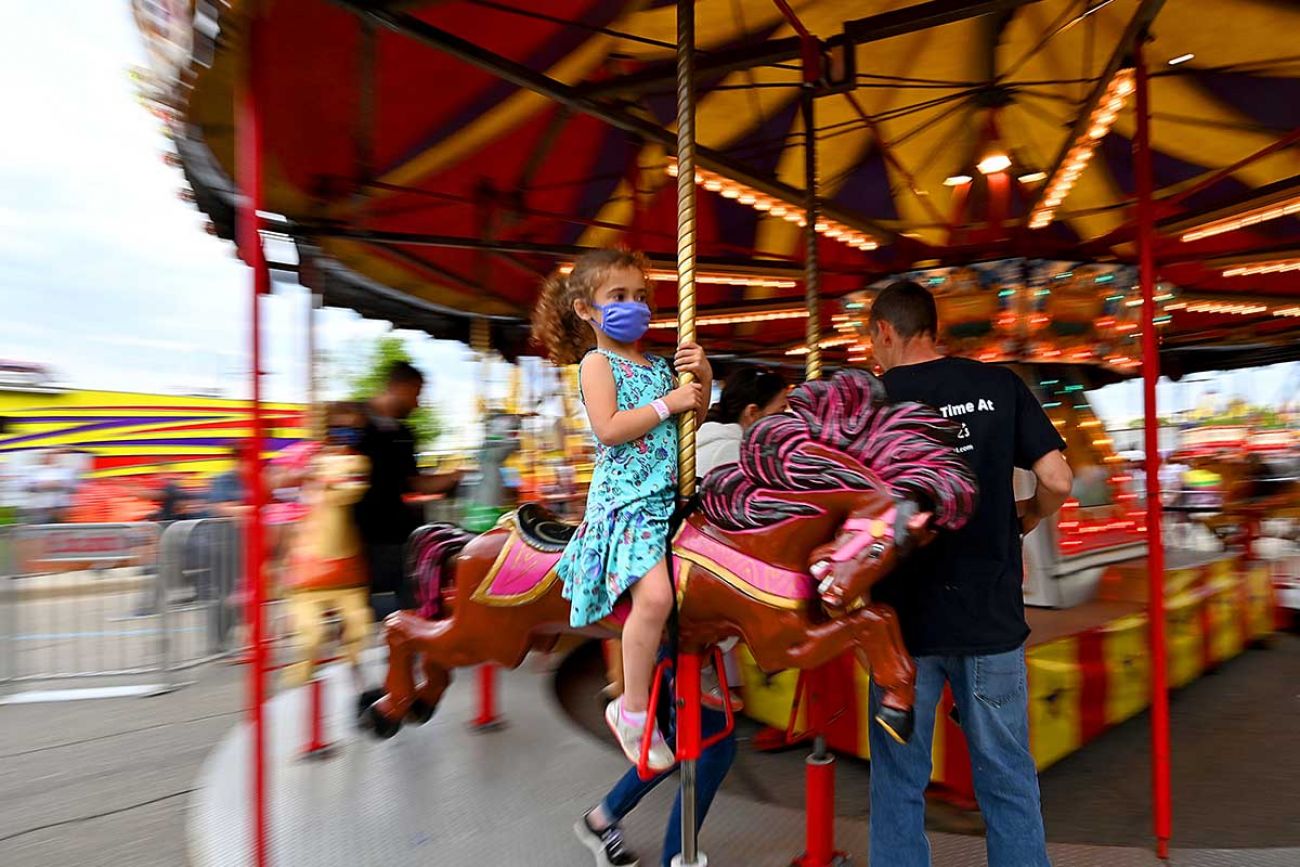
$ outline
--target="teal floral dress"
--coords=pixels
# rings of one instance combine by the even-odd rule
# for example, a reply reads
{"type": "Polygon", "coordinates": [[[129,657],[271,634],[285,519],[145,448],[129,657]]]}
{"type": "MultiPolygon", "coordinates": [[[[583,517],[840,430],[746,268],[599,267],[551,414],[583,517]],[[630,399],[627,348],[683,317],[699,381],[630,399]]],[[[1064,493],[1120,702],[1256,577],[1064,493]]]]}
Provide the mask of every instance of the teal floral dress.
{"type": "MultiPolygon", "coordinates": [[[[612,447],[596,443],[596,460],[584,518],[555,568],[563,583],[563,596],[571,601],[571,626],[586,626],[610,615],[618,598],[665,556],[669,523],[675,501],[678,475],[677,460],[677,424],[670,417],[636,440],[612,447]]],[[[596,350],[609,360],[615,379],[618,411],[638,408],[664,396],[675,387],[675,377],[667,360],[648,355],[649,365],[642,365],[606,350],[596,350]]]]}

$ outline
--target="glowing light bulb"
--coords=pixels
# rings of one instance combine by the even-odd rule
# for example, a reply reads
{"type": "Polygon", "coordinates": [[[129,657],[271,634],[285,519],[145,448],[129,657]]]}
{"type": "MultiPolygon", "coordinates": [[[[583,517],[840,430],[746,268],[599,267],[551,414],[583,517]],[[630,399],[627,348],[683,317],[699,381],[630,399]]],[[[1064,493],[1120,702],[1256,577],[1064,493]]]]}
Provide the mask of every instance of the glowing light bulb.
{"type": "Polygon", "coordinates": [[[1012,162],[1010,157],[1006,153],[997,152],[988,154],[977,164],[977,168],[982,174],[987,175],[1004,171],[1011,166],[1012,162]]]}

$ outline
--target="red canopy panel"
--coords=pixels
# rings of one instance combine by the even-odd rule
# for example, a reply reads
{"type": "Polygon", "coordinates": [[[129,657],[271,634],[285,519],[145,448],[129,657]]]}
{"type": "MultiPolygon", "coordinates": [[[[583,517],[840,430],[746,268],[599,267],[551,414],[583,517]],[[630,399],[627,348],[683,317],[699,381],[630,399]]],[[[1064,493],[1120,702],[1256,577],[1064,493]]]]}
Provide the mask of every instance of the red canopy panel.
{"type": "MultiPolygon", "coordinates": [[[[585,247],[619,242],[645,249],[669,267],[676,244],[675,183],[663,145],[508,81],[483,63],[536,73],[591,95],[602,110],[668,129],[674,118],[672,78],[621,91],[611,85],[672,71],[673,4],[572,0],[535,4],[506,0],[395,4],[390,23],[428,38],[469,42],[478,63],[322,0],[274,0],[262,25],[271,49],[265,68],[266,207],[287,217],[341,273],[358,277],[347,299],[365,295],[357,286],[383,286],[437,312],[438,336],[462,336],[447,320],[457,312],[525,321],[543,276],[585,247]]],[[[1031,232],[1025,223],[1043,188],[1037,172],[1052,173],[1110,58],[1126,55],[1120,40],[1140,6],[1138,0],[1114,0],[1071,25],[1077,2],[1042,0],[1018,7],[1003,20],[968,16],[928,30],[896,25],[908,10],[888,9],[891,37],[858,44],[856,88],[817,100],[819,189],[836,214],[878,237],[879,249],[865,251],[822,237],[823,290],[832,297],[929,261],[950,264],[1012,256],[1133,261],[1133,107],[1124,106],[1049,227],[1031,232]],[[982,176],[974,164],[996,150],[1013,162],[1003,175],[982,176]]],[[[1176,225],[1294,184],[1300,201],[1300,66],[1286,36],[1300,28],[1300,11],[1259,0],[1187,0],[1156,19],[1152,48],[1153,161],[1161,225],[1176,225]],[[1196,57],[1175,67],[1164,62],[1186,52],[1196,57]]],[[[698,5],[698,140],[741,171],[737,181],[783,184],[796,207],[804,182],[797,60],[710,72],[710,60],[729,53],[759,52],[793,34],[770,0],[698,5]]],[[[1157,250],[1163,278],[1190,293],[1290,297],[1300,295],[1300,272],[1226,278],[1218,261],[1300,247],[1300,224],[1291,216],[1186,244],[1171,229],[1157,250]]],[[[212,65],[191,62],[173,126],[190,145],[209,151],[217,174],[231,175],[234,83],[245,59],[246,5],[237,3],[223,14],[212,65]]],[[[697,250],[719,271],[769,262],[774,273],[797,269],[804,256],[799,227],[733,198],[699,188],[697,250]]],[[[780,358],[803,340],[803,319],[709,327],[701,333],[719,348],[780,358]]],[[[1295,321],[1244,322],[1239,315],[1177,312],[1167,339],[1279,338],[1295,321]]],[[[802,303],[802,284],[784,288],[701,285],[701,311],[802,303]]],[[[803,3],[801,20],[823,40],[849,32],[842,3],[803,3]]],[[[675,284],[658,283],[660,308],[672,312],[675,284]]],[[[518,349],[524,331],[502,325],[518,349]]],[[[875,4],[863,4],[853,16],[879,14],[875,4]]]]}

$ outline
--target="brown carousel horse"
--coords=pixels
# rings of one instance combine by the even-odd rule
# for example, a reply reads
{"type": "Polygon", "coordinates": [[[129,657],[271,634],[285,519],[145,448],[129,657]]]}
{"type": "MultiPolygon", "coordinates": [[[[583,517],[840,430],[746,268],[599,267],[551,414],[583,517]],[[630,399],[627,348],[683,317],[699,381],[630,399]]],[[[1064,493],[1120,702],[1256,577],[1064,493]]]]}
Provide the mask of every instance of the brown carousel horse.
{"type": "MultiPolygon", "coordinates": [[[[681,649],[700,652],[730,636],[740,636],[763,671],[815,668],[852,649],[884,692],[878,722],[900,741],[911,735],[915,672],[891,608],[869,601],[868,591],[911,546],[926,541],[932,530],[960,528],[975,507],[974,475],[954,450],[956,427],[926,406],[888,403],[878,379],[855,370],[797,388],[789,398],[793,414],[764,418],[745,435],[740,462],[719,468],[704,480],[699,510],[684,520],[672,541],[681,649]]],[[[488,662],[516,668],[531,649],[546,649],[569,627],[569,606],[554,568],[573,529],[534,506],[524,506],[483,536],[471,537],[449,526],[426,528],[412,546],[415,570],[424,582],[422,612],[398,612],[386,620],[389,666],[384,695],[362,713],[362,722],[383,738],[394,735],[405,718],[421,723],[430,717],[450,681],[451,669],[488,662]]],[[[608,638],[619,633],[625,606],[584,634],[608,638]]]]}

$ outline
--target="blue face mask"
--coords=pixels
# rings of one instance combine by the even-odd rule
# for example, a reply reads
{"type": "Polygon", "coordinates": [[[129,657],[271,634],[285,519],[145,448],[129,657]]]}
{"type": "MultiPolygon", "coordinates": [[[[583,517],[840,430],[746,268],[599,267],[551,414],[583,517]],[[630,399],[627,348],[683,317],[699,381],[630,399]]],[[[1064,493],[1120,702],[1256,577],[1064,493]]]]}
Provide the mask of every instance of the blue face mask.
{"type": "Polygon", "coordinates": [[[605,305],[592,305],[601,315],[600,328],[613,340],[627,344],[634,343],[644,335],[650,323],[651,313],[649,306],[642,302],[612,302],[605,305]]]}
{"type": "Polygon", "coordinates": [[[334,444],[355,448],[361,440],[361,431],[353,427],[332,427],[328,429],[327,436],[328,441],[334,444]]]}

